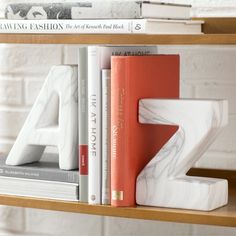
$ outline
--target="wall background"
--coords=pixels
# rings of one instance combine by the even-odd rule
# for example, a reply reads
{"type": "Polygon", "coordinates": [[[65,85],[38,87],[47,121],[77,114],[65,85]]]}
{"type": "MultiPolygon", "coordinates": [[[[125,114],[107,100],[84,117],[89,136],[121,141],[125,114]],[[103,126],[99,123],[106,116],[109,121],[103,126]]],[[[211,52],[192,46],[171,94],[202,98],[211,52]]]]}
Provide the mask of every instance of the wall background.
{"type": "MultiPolygon", "coordinates": [[[[200,236],[221,235],[230,236],[236,235],[236,229],[232,228],[182,224],[153,221],[148,221],[96,216],[28,209],[15,208],[0,206],[0,236],[20,235],[25,236],[63,236],[67,235],[74,236],[127,236],[146,236],[163,235],[200,236]]],[[[225,98],[229,100],[230,112],[229,125],[200,161],[197,166],[236,169],[236,147],[235,143],[236,119],[236,69],[235,65],[236,53],[236,46],[176,46],[159,46],[159,53],[179,53],[181,57],[181,96],[199,98],[225,98]]],[[[77,46],[55,45],[8,45],[0,44],[0,152],[9,151],[34,101],[49,70],[52,65],[64,63],[77,63],[76,52],[77,46]]],[[[172,0],[171,2],[189,3],[193,5],[192,16],[236,16],[236,1],[232,0],[172,0]]],[[[0,17],[3,16],[4,4],[12,1],[1,0],[0,7],[0,17]]],[[[25,0],[17,2],[30,2],[25,0]]]]}

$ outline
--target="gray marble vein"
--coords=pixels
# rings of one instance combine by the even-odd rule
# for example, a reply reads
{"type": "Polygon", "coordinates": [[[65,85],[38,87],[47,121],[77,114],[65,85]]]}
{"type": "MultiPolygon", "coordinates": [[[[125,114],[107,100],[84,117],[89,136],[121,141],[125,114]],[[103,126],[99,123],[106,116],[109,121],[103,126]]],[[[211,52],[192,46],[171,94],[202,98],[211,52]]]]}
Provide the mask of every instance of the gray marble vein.
{"type": "Polygon", "coordinates": [[[157,99],[141,99],[139,105],[139,122],[145,124],[153,124],[178,125],[179,127],[177,131],[155,156],[145,167],[138,176],[136,186],[136,200],[138,204],[142,205],[202,210],[212,210],[228,203],[228,185],[227,180],[219,179],[186,176],[187,172],[203,154],[228,122],[228,103],[224,100],[201,100],[183,99],[179,100],[157,99]]]}
{"type": "Polygon", "coordinates": [[[6,161],[6,164],[11,165],[19,165],[39,161],[47,145],[48,146],[55,146],[58,148],[59,158],[59,165],[61,169],[68,170],[78,168],[77,147],[77,128],[78,104],[77,91],[78,87],[77,78],[77,66],[67,66],[61,65],[52,67],[39,94],[11,150],[6,161]]]}

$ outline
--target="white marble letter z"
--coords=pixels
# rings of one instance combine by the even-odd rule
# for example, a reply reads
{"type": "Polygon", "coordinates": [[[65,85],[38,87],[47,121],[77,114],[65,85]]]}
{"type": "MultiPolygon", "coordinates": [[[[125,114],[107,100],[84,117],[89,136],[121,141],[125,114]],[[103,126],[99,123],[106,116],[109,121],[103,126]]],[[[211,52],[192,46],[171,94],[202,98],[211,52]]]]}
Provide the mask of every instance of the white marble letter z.
{"type": "Polygon", "coordinates": [[[179,126],[178,130],[141,172],[137,178],[136,195],[136,200],[138,204],[142,205],[166,207],[179,208],[209,211],[227,204],[228,198],[228,180],[199,177],[186,176],[187,172],[207,149],[214,140],[220,131],[228,122],[228,103],[224,100],[190,100],[142,99],[139,104],[139,122],[145,124],[156,124],[175,125],[179,126]]]}
{"type": "Polygon", "coordinates": [[[76,66],[66,66],[63,65],[59,66],[55,66],[51,69],[39,94],[26,120],[24,125],[19,134],[10,152],[6,161],[6,164],[11,165],[19,165],[32,162],[39,161],[44,151],[46,146],[54,146],[58,147],[59,157],[59,165],[61,169],[70,170],[78,167],[77,154],[77,88],[77,70],[76,66]]]}

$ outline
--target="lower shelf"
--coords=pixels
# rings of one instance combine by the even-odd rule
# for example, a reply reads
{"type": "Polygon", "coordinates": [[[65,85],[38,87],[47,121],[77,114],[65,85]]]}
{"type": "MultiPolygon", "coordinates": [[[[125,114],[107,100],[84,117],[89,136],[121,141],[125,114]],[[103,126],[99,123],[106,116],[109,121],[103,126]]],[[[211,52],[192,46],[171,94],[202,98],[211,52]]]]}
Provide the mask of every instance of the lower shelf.
{"type": "Polygon", "coordinates": [[[230,171],[192,170],[189,174],[195,175],[200,172],[202,176],[212,176],[225,178],[225,174],[228,177],[230,186],[229,193],[229,202],[227,206],[218,209],[210,212],[184,210],[164,208],[144,207],[139,206],[135,207],[127,207],[117,208],[109,206],[93,205],[83,204],[83,203],[49,200],[14,196],[0,195],[0,204],[5,205],[21,207],[42,209],[60,211],[89,214],[105,216],[123,217],[128,218],[151,220],[167,221],[183,223],[200,224],[224,226],[236,227],[236,204],[235,171],[230,171]]]}
{"type": "Polygon", "coordinates": [[[0,198],[0,204],[5,205],[16,206],[30,208],[44,209],[49,210],[71,212],[89,214],[105,216],[110,216],[150,220],[155,220],[177,222],[183,223],[202,224],[236,227],[236,194],[230,196],[230,203],[226,206],[210,212],[183,210],[163,208],[144,207],[124,208],[116,208],[109,206],[104,206],[98,205],[94,206],[80,203],[59,201],[49,200],[45,200],[33,198],[20,197],[1,195],[0,198]]]}

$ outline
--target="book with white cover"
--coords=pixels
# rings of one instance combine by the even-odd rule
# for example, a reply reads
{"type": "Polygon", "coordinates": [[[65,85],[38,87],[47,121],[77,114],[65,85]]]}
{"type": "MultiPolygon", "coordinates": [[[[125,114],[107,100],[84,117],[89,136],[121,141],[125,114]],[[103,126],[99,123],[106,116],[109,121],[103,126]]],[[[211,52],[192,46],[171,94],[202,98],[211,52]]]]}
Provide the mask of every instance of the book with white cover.
{"type": "Polygon", "coordinates": [[[111,157],[110,152],[110,120],[110,116],[111,108],[110,110],[111,94],[110,84],[111,82],[111,71],[108,69],[103,69],[102,72],[102,204],[107,205],[111,204],[110,193],[111,195],[110,188],[110,177],[111,179],[110,170],[110,161],[111,157]]]}
{"type": "Polygon", "coordinates": [[[79,161],[80,191],[79,193],[81,202],[88,202],[88,67],[88,61],[87,63],[88,52],[87,47],[80,47],[78,53],[78,109],[78,118],[79,116],[78,125],[79,147],[79,161]]]}
{"type": "Polygon", "coordinates": [[[197,20],[174,20],[152,19],[102,19],[98,20],[27,20],[0,20],[0,33],[13,33],[36,34],[201,34],[201,27],[204,22],[197,20]]]}
{"type": "Polygon", "coordinates": [[[51,19],[92,19],[125,18],[129,18],[133,19],[138,18],[159,18],[182,19],[189,19],[191,6],[182,4],[168,4],[163,2],[149,1],[133,1],[114,0],[112,1],[87,1],[69,2],[63,3],[57,2],[39,3],[11,3],[6,6],[5,11],[5,19],[24,19],[28,20],[51,19]]]}
{"type": "Polygon", "coordinates": [[[88,171],[88,204],[101,204],[101,92],[100,69],[100,65],[99,48],[91,46],[92,47],[88,47],[88,164],[89,162],[88,171]]]}
{"type": "Polygon", "coordinates": [[[157,54],[157,46],[121,47],[118,46],[114,47],[109,47],[89,46],[88,49],[88,141],[88,157],[89,161],[88,170],[89,179],[88,184],[88,190],[89,204],[101,204],[102,190],[101,184],[102,180],[102,171],[101,167],[102,157],[102,142],[101,144],[102,136],[102,100],[101,96],[102,88],[102,79],[101,77],[102,69],[110,69],[110,57],[113,55],[138,55],[157,54]]]}
{"type": "Polygon", "coordinates": [[[20,178],[10,177],[6,177],[0,176],[0,194],[7,195],[24,196],[42,198],[62,200],[73,201],[79,201],[79,185],[74,183],[59,182],[53,181],[49,181],[32,179],[20,178]]]}

